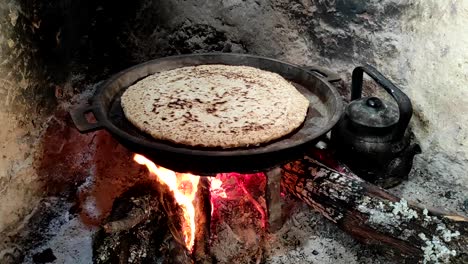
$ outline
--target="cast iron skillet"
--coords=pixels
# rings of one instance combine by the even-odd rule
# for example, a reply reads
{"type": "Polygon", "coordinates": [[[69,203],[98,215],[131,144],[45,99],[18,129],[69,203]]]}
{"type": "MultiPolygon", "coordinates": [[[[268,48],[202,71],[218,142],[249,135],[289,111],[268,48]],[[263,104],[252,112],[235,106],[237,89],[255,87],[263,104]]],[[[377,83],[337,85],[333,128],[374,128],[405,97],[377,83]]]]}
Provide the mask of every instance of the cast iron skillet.
{"type": "Polygon", "coordinates": [[[242,54],[222,53],[185,55],[162,58],[150,61],[125,70],[112,77],[99,87],[92,98],[90,104],[73,109],[70,113],[74,123],[80,132],[84,133],[102,129],[109,131],[120,143],[131,151],[144,155],[159,165],[180,172],[188,172],[199,175],[209,175],[221,172],[248,172],[263,171],[301,157],[305,149],[326,133],[336,124],[343,112],[343,105],[339,94],[329,82],[340,78],[322,69],[301,67],[276,60],[263,57],[242,54]],[[304,124],[294,132],[276,141],[255,147],[230,149],[202,148],[189,147],[155,139],[137,129],[125,118],[120,103],[121,95],[128,87],[144,77],[159,72],[186,66],[193,66],[203,64],[246,65],[277,73],[292,82],[300,92],[308,98],[310,102],[308,113],[304,124]],[[86,113],[93,113],[97,121],[93,123],[87,121],[85,117],[86,113]]]}

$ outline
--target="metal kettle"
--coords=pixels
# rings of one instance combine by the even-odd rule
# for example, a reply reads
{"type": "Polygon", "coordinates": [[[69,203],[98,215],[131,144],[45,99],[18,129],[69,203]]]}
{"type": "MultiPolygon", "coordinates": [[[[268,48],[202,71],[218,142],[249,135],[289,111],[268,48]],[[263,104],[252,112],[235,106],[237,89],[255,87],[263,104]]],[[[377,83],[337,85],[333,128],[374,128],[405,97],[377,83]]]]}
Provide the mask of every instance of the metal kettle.
{"type": "Polygon", "coordinates": [[[339,122],[332,130],[331,141],[339,158],[356,174],[366,180],[386,188],[394,186],[407,178],[412,166],[414,156],[421,152],[419,145],[411,143],[411,136],[407,128],[412,115],[411,99],[372,66],[368,65],[355,68],[352,75],[352,81],[351,100],[339,122]],[[368,74],[377,84],[388,92],[396,102],[398,107],[392,103],[376,97],[367,97],[361,98],[364,72],[368,74]]]}

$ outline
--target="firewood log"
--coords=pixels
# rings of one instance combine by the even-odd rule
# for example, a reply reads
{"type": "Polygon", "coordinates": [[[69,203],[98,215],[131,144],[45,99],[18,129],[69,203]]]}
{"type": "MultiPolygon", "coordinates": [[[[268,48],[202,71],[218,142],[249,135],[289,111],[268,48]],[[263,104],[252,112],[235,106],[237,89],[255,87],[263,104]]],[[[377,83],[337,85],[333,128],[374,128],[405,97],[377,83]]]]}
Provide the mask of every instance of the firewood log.
{"type": "Polygon", "coordinates": [[[194,248],[192,253],[192,257],[196,263],[212,263],[212,261],[209,250],[210,228],[211,207],[210,198],[210,185],[209,181],[206,177],[202,177],[200,180],[194,203],[195,209],[195,221],[196,225],[195,240],[194,248]]]}
{"type": "Polygon", "coordinates": [[[163,239],[152,239],[161,237],[168,232],[167,230],[168,220],[165,214],[160,211],[161,207],[159,201],[154,198],[156,194],[154,190],[146,184],[142,184],[132,188],[114,201],[113,209],[108,219],[109,221],[103,225],[103,229],[97,232],[93,239],[93,263],[151,263],[158,258],[160,254],[159,249],[163,239]]]}
{"type": "MultiPolygon", "coordinates": [[[[104,229],[106,233],[112,233],[130,230],[130,229],[139,224],[147,220],[150,216],[151,210],[158,210],[158,201],[154,199],[153,200],[151,196],[147,196],[142,198],[134,200],[135,205],[131,210],[124,218],[106,223],[103,225],[103,229],[104,229]]],[[[152,213],[158,213],[157,212],[152,213]]]]}
{"type": "Polygon", "coordinates": [[[369,183],[350,173],[342,173],[329,168],[308,156],[302,159],[292,162],[282,167],[282,187],[291,194],[308,204],[357,240],[363,243],[374,246],[402,263],[468,263],[468,218],[461,216],[425,208],[401,199],[378,187],[369,183]]]}

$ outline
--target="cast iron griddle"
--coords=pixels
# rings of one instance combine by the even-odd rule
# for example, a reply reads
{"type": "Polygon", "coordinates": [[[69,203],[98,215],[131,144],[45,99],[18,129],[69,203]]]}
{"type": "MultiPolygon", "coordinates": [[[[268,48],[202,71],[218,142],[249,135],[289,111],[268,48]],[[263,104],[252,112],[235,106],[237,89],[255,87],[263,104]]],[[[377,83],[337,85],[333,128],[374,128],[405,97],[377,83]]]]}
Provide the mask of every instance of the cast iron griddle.
{"type": "MultiPolygon", "coordinates": [[[[116,74],[99,87],[92,98],[90,105],[78,107],[70,112],[72,118],[79,131],[84,133],[104,128],[108,131],[123,145],[133,152],[141,154],[152,160],[157,164],[178,172],[188,172],[199,175],[208,175],[223,172],[248,172],[261,171],[301,157],[304,150],[318,138],[328,132],[336,123],[342,114],[343,108],[342,102],[338,93],[325,77],[322,77],[312,71],[317,71],[325,75],[324,70],[306,69],[276,60],[262,57],[242,54],[211,53],[207,54],[182,55],[153,60],[133,67],[116,74]],[[155,139],[136,128],[125,117],[120,103],[121,96],[126,89],[139,80],[152,74],[181,67],[199,65],[203,64],[245,65],[277,73],[290,81],[310,102],[308,113],[302,126],[288,135],[275,141],[255,147],[227,149],[192,147],[155,139]],[[97,123],[89,123],[84,115],[91,112],[96,116],[97,123]]],[[[328,80],[333,79],[332,75],[328,76],[328,80]]]]}

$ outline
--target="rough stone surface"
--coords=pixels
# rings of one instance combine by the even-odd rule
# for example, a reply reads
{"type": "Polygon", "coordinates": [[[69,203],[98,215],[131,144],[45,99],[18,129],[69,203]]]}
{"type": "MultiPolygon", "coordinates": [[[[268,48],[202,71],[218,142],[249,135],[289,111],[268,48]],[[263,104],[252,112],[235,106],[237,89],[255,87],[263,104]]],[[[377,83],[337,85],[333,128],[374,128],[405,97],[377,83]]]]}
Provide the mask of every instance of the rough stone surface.
{"type": "MultiPolygon", "coordinates": [[[[66,124],[55,119],[51,114],[60,102],[68,105],[73,95],[86,89],[83,73],[92,65],[99,69],[99,74],[86,75],[86,81],[91,81],[108,74],[105,67],[98,63],[88,63],[91,57],[99,61],[104,55],[100,46],[85,40],[94,33],[92,22],[98,20],[97,11],[92,9],[99,3],[76,2],[68,0],[52,2],[37,0],[7,0],[0,3],[0,122],[2,126],[0,130],[0,202],[0,231],[10,229],[34,207],[40,197],[47,194],[51,186],[45,186],[42,180],[45,176],[36,170],[37,158],[41,158],[42,152],[41,137],[49,127],[63,132],[73,128],[70,123],[66,124]],[[62,126],[71,126],[68,129],[62,126]],[[72,74],[76,68],[76,74],[72,74]]],[[[54,143],[52,154],[59,156],[66,141],[74,139],[70,136],[54,143]]],[[[77,184],[73,181],[80,179],[76,175],[64,174],[69,186],[77,184]]],[[[115,65],[106,61],[106,65],[115,65]]]]}
{"type": "MultiPolygon", "coordinates": [[[[339,71],[347,82],[353,67],[365,63],[373,64],[407,93],[413,101],[415,111],[412,126],[422,145],[423,153],[415,159],[415,168],[409,181],[393,190],[400,196],[467,215],[468,157],[468,91],[465,87],[468,80],[468,38],[465,31],[468,20],[468,1],[412,0],[408,1],[390,0],[377,1],[337,0],[216,1],[176,0],[116,2],[102,1],[78,1],[5,0],[0,5],[0,148],[0,230],[14,230],[14,225],[39,203],[37,197],[50,191],[51,185],[44,189],[44,180],[51,175],[66,183],[60,191],[71,188],[86,179],[87,172],[55,174],[42,173],[34,167],[36,154],[43,151],[39,146],[39,137],[50,127],[61,127],[47,115],[59,102],[68,104],[72,95],[86,90],[86,83],[95,83],[130,65],[163,56],[186,53],[219,51],[257,54],[276,58],[302,65],[317,64],[339,71]]],[[[60,156],[61,146],[73,149],[72,143],[79,134],[75,131],[64,129],[70,137],[57,142],[55,157],[60,156]]],[[[79,137],[80,142],[88,142],[93,136],[79,137]]],[[[102,180],[104,186],[113,181],[108,176],[102,180]]],[[[102,204],[108,210],[110,201],[107,197],[102,204]]]]}
{"type": "Polygon", "coordinates": [[[22,38],[17,29],[20,27],[19,12],[18,6],[15,1],[1,1],[0,6],[0,121],[2,125],[0,132],[0,232],[8,225],[18,222],[35,203],[35,198],[38,194],[38,185],[37,176],[33,168],[34,152],[33,146],[36,142],[42,126],[40,122],[36,123],[31,122],[37,114],[30,114],[31,110],[36,108],[28,103],[26,98],[31,98],[30,89],[33,74],[30,70],[28,55],[28,43],[21,42],[22,38]]]}

